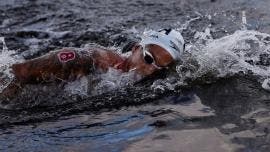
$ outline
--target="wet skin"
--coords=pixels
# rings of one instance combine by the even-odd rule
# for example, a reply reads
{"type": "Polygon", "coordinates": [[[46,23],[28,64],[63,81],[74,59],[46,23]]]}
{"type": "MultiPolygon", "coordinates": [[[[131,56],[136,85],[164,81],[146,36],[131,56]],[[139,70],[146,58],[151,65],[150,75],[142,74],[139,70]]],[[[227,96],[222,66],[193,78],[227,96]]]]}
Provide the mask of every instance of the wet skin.
{"type": "Polygon", "coordinates": [[[135,72],[143,76],[148,76],[164,67],[167,67],[173,60],[171,56],[167,51],[160,47],[156,45],[149,45],[148,50],[154,58],[154,64],[149,64],[145,62],[142,51],[142,47],[137,43],[132,49],[132,53],[127,59],[121,56],[113,51],[97,48],[95,48],[85,51],[86,55],[79,55],[78,52],[68,48],[53,52],[43,56],[35,59],[29,60],[23,63],[15,64],[12,67],[14,73],[17,80],[23,83],[27,83],[38,82],[49,79],[53,77],[59,80],[73,80],[82,76],[86,75],[95,70],[97,71],[106,72],[110,68],[114,68],[119,70],[123,72],[128,72],[131,70],[135,70],[135,72]],[[66,62],[60,62],[57,55],[64,51],[68,51],[75,52],[76,56],[73,60],[66,62]]]}

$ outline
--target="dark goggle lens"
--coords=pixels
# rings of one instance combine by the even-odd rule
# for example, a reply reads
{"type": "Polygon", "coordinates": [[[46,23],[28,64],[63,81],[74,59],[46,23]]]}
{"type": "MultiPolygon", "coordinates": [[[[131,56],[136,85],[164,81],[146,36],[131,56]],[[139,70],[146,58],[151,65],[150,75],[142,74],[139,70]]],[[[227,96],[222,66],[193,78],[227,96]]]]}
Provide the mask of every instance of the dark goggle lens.
{"type": "Polygon", "coordinates": [[[148,64],[152,64],[154,61],[154,60],[150,55],[146,54],[144,57],[144,61],[148,64]]]}

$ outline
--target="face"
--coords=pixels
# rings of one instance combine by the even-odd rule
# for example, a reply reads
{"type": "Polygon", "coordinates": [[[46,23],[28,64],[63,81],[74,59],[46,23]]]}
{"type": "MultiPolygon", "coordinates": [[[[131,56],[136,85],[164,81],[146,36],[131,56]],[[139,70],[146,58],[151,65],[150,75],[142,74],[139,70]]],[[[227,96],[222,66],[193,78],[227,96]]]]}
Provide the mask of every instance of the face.
{"type": "Polygon", "coordinates": [[[161,47],[157,45],[152,44],[147,46],[146,48],[150,54],[153,58],[153,62],[147,62],[146,58],[143,53],[143,49],[141,45],[137,44],[132,48],[132,54],[128,59],[128,69],[130,70],[134,70],[138,73],[145,76],[149,75],[161,69],[166,67],[173,62],[173,58],[172,57],[166,50],[161,47]]]}

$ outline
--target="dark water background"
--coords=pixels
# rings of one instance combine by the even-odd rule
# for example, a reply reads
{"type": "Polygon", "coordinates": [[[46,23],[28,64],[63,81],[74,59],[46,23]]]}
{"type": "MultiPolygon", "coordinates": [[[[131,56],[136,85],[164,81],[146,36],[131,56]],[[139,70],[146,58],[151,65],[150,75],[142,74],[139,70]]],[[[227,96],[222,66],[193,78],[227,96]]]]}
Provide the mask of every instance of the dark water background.
{"type": "MultiPolygon", "coordinates": [[[[42,85],[28,86],[21,95],[10,101],[2,99],[1,104],[9,109],[0,109],[0,151],[110,151],[114,152],[123,151],[250,151],[270,151],[270,137],[269,133],[270,115],[270,95],[253,76],[240,74],[232,77],[218,79],[209,83],[205,80],[200,80],[193,82],[188,86],[160,92],[153,92],[150,87],[154,80],[147,80],[146,83],[131,86],[93,97],[83,97],[75,95],[67,95],[59,86],[49,85],[47,89],[42,85]]],[[[4,36],[9,49],[15,50],[27,59],[42,55],[54,49],[65,47],[81,47],[88,43],[94,43],[105,46],[121,46],[129,40],[134,39],[134,34],[148,28],[157,29],[166,27],[177,28],[191,18],[201,17],[192,23],[182,32],[187,43],[192,42],[196,31],[202,31],[211,24],[216,30],[211,33],[216,39],[242,28],[241,12],[245,10],[248,22],[247,28],[270,34],[270,0],[177,0],[164,1],[136,0],[132,1],[122,0],[83,0],[79,1],[71,0],[0,0],[0,36],[4,36]]]]}

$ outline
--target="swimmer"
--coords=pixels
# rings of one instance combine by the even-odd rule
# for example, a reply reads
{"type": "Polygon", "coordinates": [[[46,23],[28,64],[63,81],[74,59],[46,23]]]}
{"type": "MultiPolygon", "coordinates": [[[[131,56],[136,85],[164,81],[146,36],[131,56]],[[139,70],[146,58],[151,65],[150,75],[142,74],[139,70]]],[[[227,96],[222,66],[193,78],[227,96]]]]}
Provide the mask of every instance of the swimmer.
{"type": "Polygon", "coordinates": [[[165,29],[158,31],[148,31],[143,34],[140,42],[134,44],[130,47],[131,55],[128,57],[124,57],[116,53],[116,51],[100,48],[90,48],[86,49],[66,48],[51,52],[43,56],[34,59],[28,60],[22,63],[13,64],[11,68],[15,78],[11,86],[7,87],[3,92],[9,94],[11,89],[25,84],[38,83],[54,80],[59,81],[71,81],[94,72],[107,72],[109,68],[113,68],[123,72],[128,72],[133,71],[137,74],[146,77],[158,71],[168,67],[173,63],[180,60],[184,49],[184,40],[180,32],[172,29],[165,29]]]}

